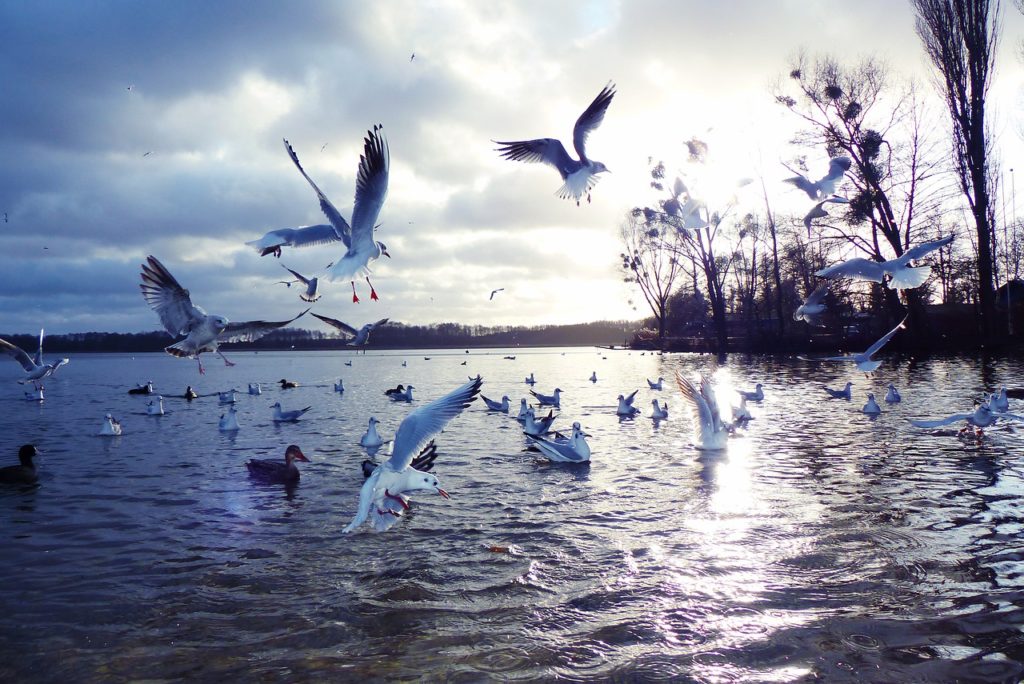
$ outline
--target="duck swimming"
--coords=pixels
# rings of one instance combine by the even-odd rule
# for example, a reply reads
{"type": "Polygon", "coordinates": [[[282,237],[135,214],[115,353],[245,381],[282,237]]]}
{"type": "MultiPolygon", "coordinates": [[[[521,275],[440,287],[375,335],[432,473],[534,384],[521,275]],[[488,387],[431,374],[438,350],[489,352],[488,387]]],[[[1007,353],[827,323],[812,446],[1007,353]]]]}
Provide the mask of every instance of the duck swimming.
{"type": "Polygon", "coordinates": [[[36,468],[33,462],[33,458],[41,452],[33,445],[27,444],[20,447],[18,454],[20,465],[12,466],[7,466],[0,469],[0,483],[9,484],[35,484],[38,480],[36,468]]]}
{"type": "Polygon", "coordinates": [[[251,477],[267,483],[279,483],[288,484],[297,483],[301,477],[295,461],[309,462],[299,447],[295,444],[287,446],[284,462],[273,460],[250,459],[246,465],[251,477]]]}
{"type": "Polygon", "coordinates": [[[196,398],[198,398],[198,395],[190,385],[187,385],[186,389],[183,396],[187,401],[191,401],[196,398]]]}
{"type": "Polygon", "coordinates": [[[281,386],[281,389],[297,388],[300,384],[296,382],[283,379],[281,379],[279,382],[281,386]]]}
{"type": "Polygon", "coordinates": [[[396,388],[387,389],[384,393],[387,397],[395,394],[401,394],[405,392],[405,388],[403,384],[398,384],[396,388]]]}

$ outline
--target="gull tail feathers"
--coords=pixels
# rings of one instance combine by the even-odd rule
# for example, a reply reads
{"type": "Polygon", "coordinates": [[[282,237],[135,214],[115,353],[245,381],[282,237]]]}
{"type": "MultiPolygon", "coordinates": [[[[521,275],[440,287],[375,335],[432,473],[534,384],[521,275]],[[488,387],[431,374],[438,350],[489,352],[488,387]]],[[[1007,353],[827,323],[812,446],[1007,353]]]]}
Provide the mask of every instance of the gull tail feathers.
{"type": "Polygon", "coordinates": [[[165,348],[165,352],[171,355],[181,358],[192,358],[197,353],[193,343],[186,339],[165,348]]]}
{"type": "Polygon", "coordinates": [[[927,265],[917,267],[904,269],[893,276],[889,284],[890,288],[899,290],[916,288],[923,284],[931,274],[931,266],[927,265]]]}

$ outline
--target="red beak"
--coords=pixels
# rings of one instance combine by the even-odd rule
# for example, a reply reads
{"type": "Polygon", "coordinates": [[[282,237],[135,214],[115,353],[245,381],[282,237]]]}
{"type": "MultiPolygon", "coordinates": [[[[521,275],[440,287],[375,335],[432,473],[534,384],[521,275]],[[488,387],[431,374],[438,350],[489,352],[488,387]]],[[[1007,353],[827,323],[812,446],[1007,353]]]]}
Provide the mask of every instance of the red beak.
{"type": "Polygon", "coordinates": [[[437,492],[438,490],[439,495],[446,499],[450,499],[451,498],[449,494],[443,489],[439,487],[437,487],[437,492]]]}

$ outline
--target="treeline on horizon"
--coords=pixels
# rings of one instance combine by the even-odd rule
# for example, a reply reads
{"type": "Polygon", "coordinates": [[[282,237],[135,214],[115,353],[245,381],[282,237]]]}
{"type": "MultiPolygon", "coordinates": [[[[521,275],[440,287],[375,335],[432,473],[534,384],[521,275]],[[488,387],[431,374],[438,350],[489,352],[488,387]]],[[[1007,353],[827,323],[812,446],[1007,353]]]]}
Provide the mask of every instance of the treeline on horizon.
{"type": "MultiPolygon", "coordinates": [[[[374,348],[396,349],[403,348],[567,346],[606,346],[626,344],[639,326],[639,322],[615,321],[598,321],[577,324],[516,327],[512,326],[487,326],[444,323],[421,326],[392,323],[376,328],[371,335],[370,346],[374,348]]],[[[162,330],[136,333],[92,332],[46,335],[43,353],[84,352],[149,352],[160,351],[177,340],[162,330]]],[[[283,328],[254,342],[223,345],[225,349],[273,350],[280,349],[315,350],[333,350],[349,348],[341,338],[333,334],[299,328],[283,328]]],[[[38,347],[38,334],[0,334],[2,338],[32,354],[38,347]]]]}

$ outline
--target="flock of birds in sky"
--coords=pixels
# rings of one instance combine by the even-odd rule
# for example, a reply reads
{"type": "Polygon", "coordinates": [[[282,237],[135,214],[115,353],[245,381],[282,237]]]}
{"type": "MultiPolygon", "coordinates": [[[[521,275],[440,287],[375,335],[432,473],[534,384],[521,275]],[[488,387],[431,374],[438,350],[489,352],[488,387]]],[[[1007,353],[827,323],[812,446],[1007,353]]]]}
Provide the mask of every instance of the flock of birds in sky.
{"type": "MultiPolygon", "coordinates": [[[[364,461],[364,482],[355,516],[344,531],[352,532],[368,520],[376,530],[388,530],[409,507],[409,494],[429,490],[448,497],[430,470],[437,454],[433,438],[480,395],[488,411],[509,413],[509,396],[497,401],[481,396],[482,379],[479,375],[454,390],[408,413],[391,440],[382,439],[372,416],[359,444],[373,454],[390,440],[391,454],[384,462],[364,461]]],[[[345,253],[324,268],[328,280],[350,280],[353,303],[359,303],[355,280],[365,279],[371,301],[380,299],[370,279],[369,265],[380,257],[392,257],[385,244],[374,237],[388,188],[390,153],[381,125],[376,125],[367,133],[356,176],[355,197],[349,224],[303,168],[293,147],[284,139],[285,152],[316,195],[328,223],[273,230],[248,243],[262,256],[281,256],[284,249],[343,243],[345,253]]],[[[141,268],[141,293],[168,333],[178,340],[164,349],[169,355],[196,360],[200,374],[206,373],[200,355],[211,352],[233,367],[218,347],[223,343],[253,341],[309,313],[308,308],[289,320],[232,322],[220,315],[210,315],[192,302],[190,294],[156,256],[148,256],[141,268]]],[[[589,203],[599,174],[609,171],[605,165],[586,156],[586,138],[600,125],[616,91],[610,82],[576,120],[572,145],[580,159],[571,158],[561,141],[551,138],[495,142],[503,159],[544,163],[557,169],[563,181],[557,196],[580,203],[584,195],[589,203]]],[[[953,235],[907,249],[898,259],[879,262],[857,257],[816,272],[825,280],[794,313],[794,318],[818,326],[825,325],[828,281],[841,278],[876,282],[901,291],[923,285],[930,272],[929,265],[910,265],[953,241],[953,235]]],[[[676,370],[675,381],[694,418],[694,446],[707,450],[725,449],[729,435],[752,418],[746,403],[764,400],[763,386],[739,393],[739,404],[732,407],[732,421],[724,420],[711,378],[703,375],[696,382],[676,370]]],[[[579,421],[567,436],[551,430],[563,391],[556,387],[550,396],[530,389],[540,413],[523,397],[517,417],[530,442],[551,462],[589,463],[591,450],[579,421]]],[[[849,203],[834,192],[852,163],[848,157],[835,157],[823,178],[813,181],[800,173],[787,180],[815,203],[804,219],[809,234],[814,220],[828,215],[824,205],[849,203]]],[[[973,410],[936,420],[911,420],[916,427],[935,428],[962,421],[979,431],[1000,419],[1022,421],[1024,417],[1009,413],[1006,388],[973,410]]],[[[26,372],[20,383],[32,383],[35,391],[26,393],[26,400],[43,401],[43,381],[69,361],[42,362],[43,331],[35,356],[2,339],[0,349],[13,357],[26,372]]],[[[708,226],[707,208],[677,179],[663,210],[679,219],[679,230],[688,231],[708,226]]],[[[299,480],[296,462],[309,461],[297,445],[289,445],[282,460],[251,460],[247,468],[254,479],[288,484],[299,480]]],[[[905,319],[862,353],[813,360],[852,363],[860,372],[871,373],[882,364],[875,356],[905,325],[905,319]]],[[[346,336],[349,346],[366,347],[375,328],[389,323],[386,317],[357,328],[329,316],[311,314],[346,336]]],[[[25,445],[19,452],[20,465],[0,469],[0,482],[35,483],[35,446],[25,445]]],[[[285,267],[293,279],[277,282],[298,287],[300,299],[311,304],[321,298],[319,277],[309,277],[285,267]]],[[[219,403],[228,407],[218,423],[222,431],[239,430],[235,409],[235,389],[219,395],[219,403]]],[[[630,419],[641,412],[633,404],[638,391],[618,396],[616,415],[630,419]]],[[[284,411],[279,402],[272,406],[274,422],[296,422],[309,408],[284,411]]],[[[123,433],[121,423],[107,413],[100,434],[112,437],[123,433]]],[[[387,390],[391,400],[413,402],[412,385],[387,390]]],[[[163,415],[163,397],[155,394],[146,407],[149,415],[163,415]]],[[[668,405],[653,399],[651,419],[667,419],[668,405]]],[[[832,398],[851,400],[851,382],[840,390],[825,388],[832,398]]],[[[882,409],[870,393],[863,413],[877,416],[882,409]]],[[[884,400],[893,405],[902,399],[892,383],[884,400]]],[[[154,394],[151,382],[129,390],[134,394],[154,394]]],[[[661,391],[664,378],[648,381],[650,390],[661,391]]],[[[198,396],[190,386],[182,397],[190,401],[198,396]]],[[[250,384],[249,394],[261,394],[260,385],[250,384]]],[[[281,389],[296,386],[282,378],[281,389]]],[[[536,381],[532,373],[524,381],[532,386],[536,381]]],[[[504,289],[491,290],[489,300],[504,289]]],[[[342,380],[333,389],[344,392],[342,380]]]]}

